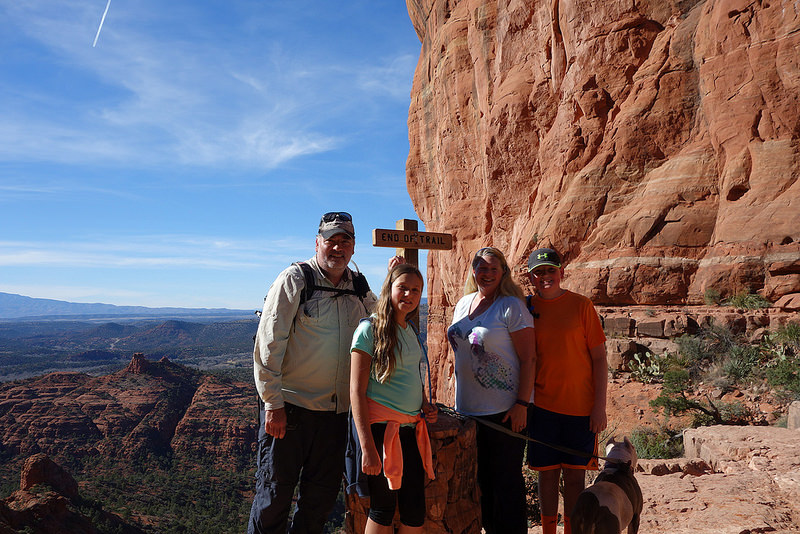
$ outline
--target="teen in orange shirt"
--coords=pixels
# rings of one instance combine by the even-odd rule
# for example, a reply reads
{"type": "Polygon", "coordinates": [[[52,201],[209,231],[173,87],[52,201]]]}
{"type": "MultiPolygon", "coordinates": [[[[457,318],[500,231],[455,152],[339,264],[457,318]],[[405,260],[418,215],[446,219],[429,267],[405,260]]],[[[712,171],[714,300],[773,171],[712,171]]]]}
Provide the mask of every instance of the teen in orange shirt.
{"type": "MultiPolygon", "coordinates": [[[[530,255],[528,265],[530,279],[536,292],[531,300],[535,318],[537,355],[533,405],[530,411],[528,430],[530,437],[539,441],[580,451],[590,455],[597,455],[597,434],[607,427],[606,404],[607,376],[608,370],[605,347],[605,336],[598,316],[590,299],[562,288],[563,269],[558,253],[551,249],[538,249],[530,255]]],[[[585,470],[597,470],[597,458],[568,454],[531,441],[528,450],[528,465],[539,473],[539,495],[544,534],[556,534],[559,479],[564,475],[564,533],[571,534],[569,514],[585,484],[585,470]]]]}

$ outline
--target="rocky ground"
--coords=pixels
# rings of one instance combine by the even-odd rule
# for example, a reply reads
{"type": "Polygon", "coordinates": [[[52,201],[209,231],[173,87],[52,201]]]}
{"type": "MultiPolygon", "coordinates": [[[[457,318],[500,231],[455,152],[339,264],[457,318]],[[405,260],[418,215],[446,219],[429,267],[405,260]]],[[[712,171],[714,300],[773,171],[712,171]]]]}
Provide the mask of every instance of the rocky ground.
{"type": "Polygon", "coordinates": [[[800,532],[800,430],[771,427],[743,427],[715,426],[685,431],[684,437],[687,457],[699,459],[671,463],[672,469],[666,469],[670,462],[644,461],[642,467],[650,472],[637,474],[645,499],[640,530],[642,534],[669,532],[674,534],[691,533],[738,534],[764,532],[800,532]]]}
{"type": "MultiPolygon", "coordinates": [[[[800,429],[768,426],[713,426],[686,430],[684,434],[685,458],[673,460],[641,460],[637,476],[645,499],[639,534],[699,534],[739,534],[800,532],[800,429]]],[[[645,407],[642,414],[635,406],[652,395],[651,388],[634,383],[612,385],[611,398],[616,400],[610,412],[621,428],[630,427],[633,421],[621,414],[633,414],[642,420],[653,418],[652,411],[645,407]]],[[[539,534],[542,528],[536,527],[528,531],[539,534]]],[[[800,418],[799,405],[794,418],[800,418]]]]}

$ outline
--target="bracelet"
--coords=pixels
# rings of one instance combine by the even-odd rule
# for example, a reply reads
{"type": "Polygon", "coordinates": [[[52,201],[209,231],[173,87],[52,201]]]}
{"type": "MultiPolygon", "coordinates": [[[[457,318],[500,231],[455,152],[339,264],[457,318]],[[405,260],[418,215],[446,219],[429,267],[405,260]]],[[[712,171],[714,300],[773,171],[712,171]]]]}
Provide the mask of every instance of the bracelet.
{"type": "Polygon", "coordinates": [[[529,407],[530,403],[526,401],[520,399],[516,399],[515,402],[515,403],[525,407],[529,407]]]}

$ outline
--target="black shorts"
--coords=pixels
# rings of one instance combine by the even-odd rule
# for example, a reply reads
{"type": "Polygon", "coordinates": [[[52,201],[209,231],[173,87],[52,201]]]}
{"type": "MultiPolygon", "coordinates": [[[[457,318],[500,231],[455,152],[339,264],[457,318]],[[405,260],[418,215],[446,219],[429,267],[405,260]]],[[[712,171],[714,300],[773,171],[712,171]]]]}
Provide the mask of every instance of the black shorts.
{"type": "MultiPolygon", "coordinates": [[[[390,526],[396,510],[399,507],[400,519],[403,524],[412,527],[418,527],[423,526],[426,515],[425,490],[425,473],[422,461],[416,441],[415,427],[411,426],[400,426],[399,434],[403,456],[403,470],[401,488],[392,491],[388,486],[388,482],[383,472],[378,475],[367,475],[370,498],[369,518],[383,526],[390,526]]],[[[384,435],[386,427],[386,423],[372,423],[371,430],[376,447],[382,457],[384,435]]]]}
{"type": "Polygon", "coordinates": [[[532,405],[528,411],[528,425],[527,429],[529,437],[543,443],[529,442],[527,452],[527,462],[529,467],[534,470],[541,471],[563,468],[598,470],[597,454],[598,448],[597,434],[590,430],[589,416],[572,416],[549,411],[532,405]],[[585,456],[561,451],[541,443],[560,446],[584,453],[585,456]]]}

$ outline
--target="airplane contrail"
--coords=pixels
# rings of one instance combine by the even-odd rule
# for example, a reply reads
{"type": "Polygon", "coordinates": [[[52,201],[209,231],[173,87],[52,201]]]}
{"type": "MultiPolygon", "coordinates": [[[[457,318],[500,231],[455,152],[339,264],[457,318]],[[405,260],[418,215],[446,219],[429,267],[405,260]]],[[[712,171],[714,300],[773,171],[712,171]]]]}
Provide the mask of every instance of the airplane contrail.
{"type": "Polygon", "coordinates": [[[110,6],[111,0],[108,0],[108,1],[101,19],[95,38],[92,46],[95,47],[97,42],[105,19],[109,8],[110,6]]]}

